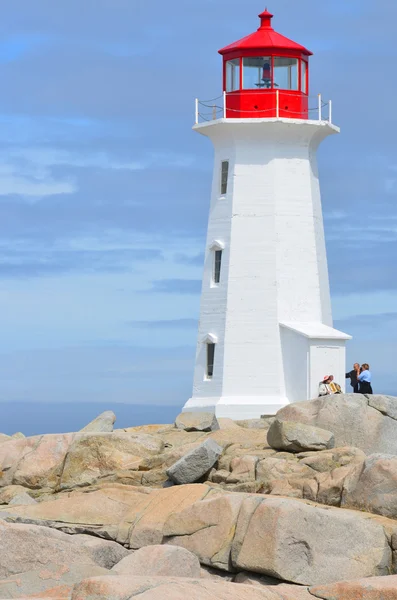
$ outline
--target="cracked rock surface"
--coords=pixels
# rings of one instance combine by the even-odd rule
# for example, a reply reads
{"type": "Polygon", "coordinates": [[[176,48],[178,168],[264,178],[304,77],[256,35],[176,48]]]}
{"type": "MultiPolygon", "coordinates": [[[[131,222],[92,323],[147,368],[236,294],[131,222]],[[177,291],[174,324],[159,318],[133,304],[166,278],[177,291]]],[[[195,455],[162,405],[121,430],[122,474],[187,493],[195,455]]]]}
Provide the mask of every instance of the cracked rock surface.
{"type": "Polygon", "coordinates": [[[0,598],[46,598],[50,600],[168,600],[224,600],[397,600],[397,474],[397,397],[355,395],[332,396],[286,406],[273,418],[238,421],[197,414],[177,417],[177,425],[151,425],[114,430],[114,413],[104,413],[79,433],[42,435],[29,438],[0,436],[0,598]]]}

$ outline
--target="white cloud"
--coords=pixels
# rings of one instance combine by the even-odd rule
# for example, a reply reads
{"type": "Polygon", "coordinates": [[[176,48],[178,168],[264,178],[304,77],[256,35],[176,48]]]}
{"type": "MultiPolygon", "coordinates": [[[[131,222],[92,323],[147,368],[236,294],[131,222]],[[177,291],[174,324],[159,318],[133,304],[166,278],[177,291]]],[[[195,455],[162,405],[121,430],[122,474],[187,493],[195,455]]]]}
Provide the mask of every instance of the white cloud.
{"type": "Polygon", "coordinates": [[[13,195],[36,197],[64,194],[70,194],[75,192],[77,188],[73,181],[69,179],[58,180],[54,179],[48,171],[40,169],[35,173],[18,171],[17,166],[7,165],[2,165],[0,168],[0,196],[13,195]]]}

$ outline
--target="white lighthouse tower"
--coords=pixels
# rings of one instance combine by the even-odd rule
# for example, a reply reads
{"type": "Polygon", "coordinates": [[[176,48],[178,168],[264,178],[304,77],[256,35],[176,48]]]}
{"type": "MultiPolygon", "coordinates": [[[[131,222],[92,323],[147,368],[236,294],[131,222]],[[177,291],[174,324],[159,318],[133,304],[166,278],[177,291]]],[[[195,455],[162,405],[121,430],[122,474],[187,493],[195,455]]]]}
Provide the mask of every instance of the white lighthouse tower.
{"type": "Polygon", "coordinates": [[[317,397],[318,385],[325,375],[332,375],[343,387],[345,380],[345,342],[351,337],[333,328],[327,263],[316,152],[321,141],[340,130],[332,124],[331,105],[316,96],[314,113],[309,106],[309,50],[274,31],[271,21],[273,16],[266,10],[260,16],[260,27],[256,32],[220,50],[223,60],[223,95],[218,102],[196,103],[196,131],[210,138],[215,148],[214,170],[206,246],[193,394],[184,407],[185,411],[213,411],[218,416],[239,419],[270,415],[289,403],[317,397]]]}

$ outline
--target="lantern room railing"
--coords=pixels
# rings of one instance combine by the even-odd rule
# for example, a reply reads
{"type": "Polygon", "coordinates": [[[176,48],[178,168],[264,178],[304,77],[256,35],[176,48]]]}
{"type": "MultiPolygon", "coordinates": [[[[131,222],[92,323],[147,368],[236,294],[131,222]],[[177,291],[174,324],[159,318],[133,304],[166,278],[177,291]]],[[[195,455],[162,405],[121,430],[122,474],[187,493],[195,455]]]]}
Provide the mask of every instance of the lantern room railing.
{"type": "MultiPolygon", "coordinates": [[[[195,104],[195,124],[202,123],[224,118],[239,118],[243,112],[245,118],[278,118],[303,119],[302,112],[294,113],[291,109],[286,116],[285,110],[280,109],[279,98],[280,90],[274,90],[274,105],[269,108],[257,110],[235,109],[231,108],[227,102],[228,93],[224,92],[220,97],[203,101],[196,99],[195,104]]],[[[332,123],[332,100],[324,101],[320,93],[318,96],[308,97],[308,107],[304,119],[316,121],[332,123]]],[[[283,95],[289,93],[282,91],[283,95]]],[[[248,93],[244,92],[245,96],[248,93]]],[[[291,96],[295,94],[291,93],[291,96]]]]}

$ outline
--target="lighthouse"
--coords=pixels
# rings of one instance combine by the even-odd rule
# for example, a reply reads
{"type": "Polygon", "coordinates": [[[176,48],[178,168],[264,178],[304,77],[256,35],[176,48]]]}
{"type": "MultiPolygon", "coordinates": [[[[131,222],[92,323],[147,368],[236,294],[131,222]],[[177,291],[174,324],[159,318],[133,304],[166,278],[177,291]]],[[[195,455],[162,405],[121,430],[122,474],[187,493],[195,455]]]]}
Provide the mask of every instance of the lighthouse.
{"type": "Polygon", "coordinates": [[[260,14],[259,30],[218,51],[223,59],[223,94],[214,101],[196,101],[196,120],[194,130],[210,139],[214,147],[214,167],[207,236],[192,397],[185,404],[184,411],[210,411],[221,417],[242,419],[274,414],[287,404],[317,397],[319,382],[329,374],[344,388],[345,378],[345,345],[350,336],[333,328],[328,272],[316,152],[322,140],[340,131],[332,122],[332,103],[309,95],[309,50],[276,32],[272,25],[273,15],[266,10],[260,14]]]}

